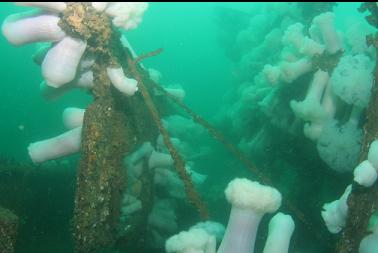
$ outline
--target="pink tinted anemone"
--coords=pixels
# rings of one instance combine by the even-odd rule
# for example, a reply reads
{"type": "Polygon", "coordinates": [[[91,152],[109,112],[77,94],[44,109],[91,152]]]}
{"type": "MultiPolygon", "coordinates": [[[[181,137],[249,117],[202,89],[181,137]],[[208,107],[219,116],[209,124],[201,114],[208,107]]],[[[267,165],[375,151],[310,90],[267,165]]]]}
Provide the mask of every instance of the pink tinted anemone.
{"type": "Polygon", "coordinates": [[[61,12],[65,10],[67,6],[68,5],[64,2],[16,2],[17,5],[33,7],[44,9],[44,10],[52,12],[61,12]]]}
{"type": "Polygon", "coordinates": [[[73,129],[82,126],[83,124],[85,109],[71,107],[64,109],[62,117],[64,125],[67,129],[73,129]]]}
{"type": "Polygon", "coordinates": [[[282,80],[288,83],[291,83],[299,77],[308,72],[312,70],[312,64],[309,58],[302,58],[294,62],[283,62],[280,67],[281,69],[281,76],[282,80]]]}
{"type": "Polygon", "coordinates": [[[155,152],[157,151],[152,151],[148,161],[148,165],[150,169],[160,167],[169,167],[173,165],[173,160],[171,156],[171,155],[165,153],[155,152]]]}
{"type": "Polygon", "coordinates": [[[81,144],[81,133],[82,127],[77,127],[65,133],[53,138],[45,140],[32,143],[28,146],[29,155],[34,163],[41,163],[46,161],[51,160],[70,155],[76,153],[80,150],[81,144]]]}
{"type": "Polygon", "coordinates": [[[342,43],[340,38],[336,31],[334,24],[335,14],[331,12],[326,12],[316,16],[313,20],[313,25],[315,25],[320,33],[326,47],[326,49],[329,53],[333,54],[337,52],[338,50],[342,49],[342,43]]]}
{"type": "Polygon", "coordinates": [[[280,193],[275,189],[271,187],[262,185],[257,182],[253,182],[244,178],[237,178],[230,182],[225,190],[226,198],[232,205],[231,212],[225,234],[217,253],[253,253],[257,230],[262,217],[266,213],[271,213],[276,211],[280,207],[282,198],[280,193]]]}
{"type": "Polygon", "coordinates": [[[300,118],[306,121],[310,121],[317,120],[323,118],[325,113],[323,108],[321,105],[321,99],[325,88],[329,78],[329,76],[327,72],[319,70],[314,74],[314,77],[308,89],[306,97],[304,100],[299,102],[294,100],[290,101],[290,106],[298,118],[300,118]]]}
{"type": "Polygon", "coordinates": [[[107,73],[109,78],[111,82],[114,86],[117,89],[122,93],[128,96],[132,96],[138,89],[137,82],[136,80],[131,78],[127,78],[124,73],[122,68],[112,68],[108,67],[107,69],[107,73]]]}
{"type": "Polygon", "coordinates": [[[44,59],[42,63],[42,74],[46,81],[47,85],[52,86],[50,87],[58,88],[67,83],[71,82],[75,78],[78,66],[86,48],[86,42],[81,40],[70,37],[66,37],[59,42],[49,50],[44,59]]]}
{"type": "Polygon", "coordinates": [[[2,33],[10,43],[17,46],[26,44],[34,42],[47,41],[57,41],[61,40],[65,37],[65,33],[58,25],[59,19],[56,15],[50,14],[44,14],[38,11],[32,11],[23,13],[11,15],[5,19],[2,25],[2,33]]]}
{"type": "Polygon", "coordinates": [[[294,221],[290,215],[286,215],[282,213],[278,213],[269,221],[269,230],[267,240],[264,248],[263,253],[287,253],[289,248],[290,242],[291,237],[294,231],[295,227],[294,221]]]}

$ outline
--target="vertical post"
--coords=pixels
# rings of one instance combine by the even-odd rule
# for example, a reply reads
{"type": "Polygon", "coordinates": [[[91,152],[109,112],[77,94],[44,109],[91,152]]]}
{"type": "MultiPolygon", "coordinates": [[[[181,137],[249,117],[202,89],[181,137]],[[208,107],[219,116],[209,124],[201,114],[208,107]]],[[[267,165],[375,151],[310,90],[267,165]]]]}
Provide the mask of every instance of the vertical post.
{"type": "Polygon", "coordinates": [[[118,223],[123,184],[122,165],[122,161],[128,147],[133,145],[127,142],[131,139],[127,130],[128,129],[126,116],[122,110],[118,97],[113,94],[111,86],[106,74],[106,67],[99,64],[94,72],[95,74],[95,89],[94,94],[97,94],[94,101],[87,109],[85,114],[82,135],[82,149],[77,178],[77,185],[75,201],[74,226],[74,231],[75,243],[77,252],[90,252],[97,249],[111,245],[116,241],[116,227],[118,223]]]}
{"type": "MultiPolygon", "coordinates": [[[[368,188],[362,187],[354,183],[353,186],[352,191],[348,199],[348,215],[345,229],[342,232],[340,240],[337,245],[337,253],[354,253],[358,252],[361,241],[368,233],[367,231],[371,215],[378,209],[378,183],[376,182],[373,186],[368,188]]],[[[374,79],[371,98],[366,113],[367,120],[364,127],[364,135],[360,157],[360,161],[366,160],[370,144],[376,139],[378,139],[378,88],[377,84],[378,78],[378,64],[376,62],[374,70],[374,79]]],[[[360,9],[362,11],[369,10],[372,14],[367,17],[367,21],[376,28],[378,28],[378,9],[376,3],[372,2],[373,3],[363,3],[360,9]]],[[[375,47],[376,51],[376,61],[378,60],[378,33],[376,33],[367,37],[367,44],[375,47]]]]}

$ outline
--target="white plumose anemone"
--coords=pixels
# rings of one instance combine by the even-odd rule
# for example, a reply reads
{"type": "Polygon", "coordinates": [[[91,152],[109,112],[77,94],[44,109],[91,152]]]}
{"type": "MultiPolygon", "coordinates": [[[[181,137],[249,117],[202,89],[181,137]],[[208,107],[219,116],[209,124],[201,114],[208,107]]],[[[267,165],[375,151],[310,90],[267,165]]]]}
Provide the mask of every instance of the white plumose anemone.
{"type": "Polygon", "coordinates": [[[268,237],[264,248],[263,253],[287,253],[289,248],[290,242],[291,237],[294,231],[295,225],[293,220],[290,215],[286,215],[282,213],[278,213],[269,221],[269,228],[268,237]]]}
{"type": "Polygon", "coordinates": [[[231,213],[224,237],[218,250],[217,253],[253,253],[257,230],[261,219],[265,213],[271,213],[276,211],[280,207],[282,198],[280,193],[275,189],[271,187],[262,185],[257,182],[253,182],[244,178],[237,178],[230,182],[225,190],[226,198],[232,205],[231,213]]]}
{"type": "Polygon", "coordinates": [[[341,197],[341,198],[330,203],[327,203],[323,205],[323,210],[321,213],[321,215],[329,231],[330,232],[335,234],[340,232],[344,227],[345,225],[348,212],[348,208],[347,201],[348,198],[352,188],[350,184],[346,189],[344,193],[341,197]]]}
{"type": "Polygon", "coordinates": [[[208,234],[205,230],[197,228],[193,228],[188,231],[183,231],[178,234],[173,236],[167,240],[165,248],[167,253],[215,253],[215,237],[208,234]]]}

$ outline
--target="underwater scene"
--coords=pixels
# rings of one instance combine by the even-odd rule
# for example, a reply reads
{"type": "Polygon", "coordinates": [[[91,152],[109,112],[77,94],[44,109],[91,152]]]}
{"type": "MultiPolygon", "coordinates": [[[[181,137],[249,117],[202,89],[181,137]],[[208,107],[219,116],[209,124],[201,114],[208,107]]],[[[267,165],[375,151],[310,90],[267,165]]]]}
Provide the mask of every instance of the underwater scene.
{"type": "Polygon", "coordinates": [[[0,253],[378,253],[378,86],[377,82],[378,14],[377,3],[309,2],[302,3],[194,2],[177,3],[113,2],[0,2],[0,74],[0,245],[0,253]]]}

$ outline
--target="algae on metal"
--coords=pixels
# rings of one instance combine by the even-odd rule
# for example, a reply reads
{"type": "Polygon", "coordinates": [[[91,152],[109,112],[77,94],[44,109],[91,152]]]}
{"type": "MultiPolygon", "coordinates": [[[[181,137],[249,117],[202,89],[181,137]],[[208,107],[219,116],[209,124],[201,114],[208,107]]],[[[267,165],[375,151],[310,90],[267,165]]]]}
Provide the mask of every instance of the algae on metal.
{"type": "MultiPolygon", "coordinates": [[[[352,191],[348,199],[348,215],[345,229],[342,232],[341,237],[337,245],[337,253],[353,253],[358,252],[360,243],[365,236],[369,234],[368,229],[369,221],[372,215],[378,208],[378,184],[376,181],[373,186],[367,188],[360,186],[356,183],[353,183],[352,187],[352,191]]],[[[366,111],[366,122],[364,126],[364,134],[360,156],[360,161],[366,160],[369,148],[371,143],[378,138],[378,88],[377,84],[378,76],[378,34],[377,32],[373,35],[369,35],[366,39],[367,44],[375,47],[376,51],[376,62],[374,72],[374,80],[372,88],[372,93],[368,107],[366,111]]],[[[378,9],[376,3],[362,3],[360,10],[363,12],[369,9],[370,13],[366,18],[371,25],[378,29],[378,9]]]]}
{"type": "MultiPolygon", "coordinates": [[[[141,59],[134,60],[129,50],[123,47],[120,40],[120,33],[112,26],[109,18],[103,13],[96,12],[89,3],[69,3],[61,18],[59,24],[64,31],[71,36],[87,41],[87,47],[86,54],[94,57],[95,61],[93,69],[94,77],[94,87],[91,92],[94,99],[85,112],[82,133],[82,149],[77,178],[77,184],[73,224],[75,247],[77,252],[92,252],[102,248],[111,247],[115,245],[124,247],[141,231],[146,227],[147,215],[152,206],[153,198],[151,188],[153,181],[151,176],[144,177],[141,183],[141,197],[143,204],[143,212],[131,222],[134,226],[128,226],[126,231],[119,228],[120,206],[127,179],[122,166],[123,158],[138,145],[146,141],[155,142],[159,132],[166,131],[161,124],[159,116],[164,116],[166,112],[158,112],[155,106],[158,101],[150,95],[149,78],[148,73],[137,64],[141,59]],[[122,67],[124,72],[128,77],[135,78],[138,82],[138,87],[142,90],[142,94],[138,93],[131,97],[124,96],[112,86],[106,72],[107,67],[122,67]],[[150,111],[153,106],[154,112],[150,111]]],[[[188,193],[196,194],[190,181],[190,184],[185,184],[188,193]]],[[[173,157],[177,164],[179,156],[173,157]]],[[[181,159],[181,171],[184,163],[181,159]]],[[[185,170],[180,175],[187,174],[185,170]]]]}

